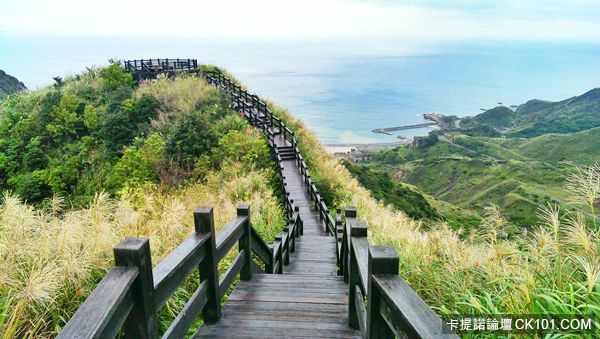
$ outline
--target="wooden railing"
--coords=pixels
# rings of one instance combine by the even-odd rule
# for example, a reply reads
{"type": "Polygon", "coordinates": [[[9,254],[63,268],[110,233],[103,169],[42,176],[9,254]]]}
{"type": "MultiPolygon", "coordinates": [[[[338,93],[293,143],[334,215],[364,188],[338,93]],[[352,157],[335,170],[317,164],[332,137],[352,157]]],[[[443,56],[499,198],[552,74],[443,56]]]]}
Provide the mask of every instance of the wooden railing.
{"type": "Polygon", "coordinates": [[[281,119],[275,117],[265,103],[256,94],[250,94],[239,85],[217,70],[202,73],[208,82],[231,95],[233,106],[266,135],[269,145],[273,151],[282,180],[288,212],[293,208],[293,201],[289,198],[282,170],[282,159],[274,141],[274,135],[281,134],[290,144],[308,194],[313,202],[325,232],[336,237],[336,254],[339,273],[349,285],[349,305],[348,312],[349,326],[360,330],[364,338],[435,338],[440,337],[459,338],[450,331],[441,319],[399,275],[399,257],[394,247],[386,246],[370,246],[367,237],[367,227],[365,222],[357,221],[356,208],[345,208],[345,223],[342,222],[341,210],[337,210],[334,218],[309,173],[308,167],[298,148],[298,143],[294,134],[281,119]]]}
{"type": "Polygon", "coordinates": [[[251,124],[261,129],[266,136],[270,147],[275,153],[278,169],[281,170],[281,163],[282,159],[278,155],[279,150],[275,146],[273,139],[275,134],[281,134],[283,138],[289,142],[306,188],[322,223],[323,230],[332,235],[336,234],[336,227],[335,220],[320,193],[316,185],[310,176],[308,166],[298,148],[298,141],[293,131],[279,118],[272,113],[267,104],[263,101],[255,94],[251,94],[234,81],[229,78],[217,70],[210,70],[202,73],[209,83],[213,84],[218,88],[231,95],[233,106],[246,117],[251,124]]]}
{"type": "Polygon", "coordinates": [[[360,330],[364,338],[458,338],[446,325],[443,321],[422,299],[399,275],[399,259],[396,249],[392,246],[370,246],[367,237],[367,223],[356,219],[357,213],[355,208],[347,207],[345,211],[345,225],[343,225],[341,249],[342,255],[342,274],[349,285],[349,299],[348,316],[349,326],[360,330]]]}
{"type": "Polygon", "coordinates": [[[242,280],[250,280],[253,273],[282,273],[284,265],[289,262],[289,253],[295,250],[295,237],[300,235],[302,222],[297,210],[272,246],[267,245],[252,226],[250,220],[250,206],[244,205],[237,208],[237,216],[217,234],[214,228],[213,208],[200,206],[193,214],[195,232],[152,269],[149,240],[144,238],[127,238],[114,248],[115,267],[110,270],[64,327],[58,338],[109,338],[117,336],[122,329],[127,338],[158,338],[156,315],[185,279],[198,269],[200,276],[200,284],[182,310],[161,338],[182,338],[201,313],[205,322],[210,323],[218,321],[221,316],[221,300],[237,276],[242,280]],[[237,243],[238,253],[221,278],[217,272],[218,265],[237,243]],[[253,260],[251,254],[260,259],[258,263],[253,260]]]}
{"type": "Polygon", "coordinates": [[[132,73],[137,80],[146,79],[155,77],[159,74],[165,74],[172,75],[178,72],[198,72],[198,64],[196,59],[158,59],[149,59],[129,60],[124,62],[124,67],[125,71],[132,73]]]}

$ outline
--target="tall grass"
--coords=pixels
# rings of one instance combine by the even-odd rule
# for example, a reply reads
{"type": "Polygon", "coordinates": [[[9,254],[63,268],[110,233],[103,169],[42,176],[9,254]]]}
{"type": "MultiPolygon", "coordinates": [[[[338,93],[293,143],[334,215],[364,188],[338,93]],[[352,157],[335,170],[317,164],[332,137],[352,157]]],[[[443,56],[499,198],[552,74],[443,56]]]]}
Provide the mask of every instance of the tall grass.
{"type": "MultiPolygon", "coordinates": [[[[268,182],[266,172],[253,172],[245,175],[240,175],[218,185],[213,183],[193,185],[185,189],[167,194],[151,187],[124,195],[120,200],[111,200],[106,193],[98,193],[88,208],[71,211],[62,211],[60,199],[54,199],[51,210],[37,210],[9,193],[4,194],[0,207],[0,300],[0,327],[3,338],[26,337],[32,338],[53,337],[112,265],[112,248],[124,236],[146,237],[150,239],[153,263],[157,263],[193,231],[192,216],[193,209],[199,205],[210,205],[215,207],[215,222],[218,230],[235,216],[236,206],[241,202],[252,204],[252,223],[265,238],[272,238],[284,223],[281,206],[266,185],[248,185],[248,181],[268,182]],[[231,194],[232,189],[239,194],[231,194]]],[[[176,299],[172,303],[182,303],[176,299]]],[[[179,308],[172,307],[174,313],[179,308]]]]}

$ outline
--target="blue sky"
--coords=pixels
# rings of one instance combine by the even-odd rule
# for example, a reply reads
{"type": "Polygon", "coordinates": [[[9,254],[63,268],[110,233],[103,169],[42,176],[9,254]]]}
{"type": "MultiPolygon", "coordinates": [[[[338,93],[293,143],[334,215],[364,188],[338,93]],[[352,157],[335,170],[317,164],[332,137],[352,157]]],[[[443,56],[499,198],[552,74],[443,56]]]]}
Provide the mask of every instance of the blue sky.
{"type": "Polygon", "coordinates": [[[554,42],[600,42],[600,0],[547,1],[537,0],[518,1],[514,0],[496,1],[457,0],[453,1],[429,0],[374,0],[370,1],[352,0],[312,0],[294,1],[272,0],[221,0],[203,1],[181,0],[170,2],[151,0],[138,1],[121,0],[84,1],[80,0],[21,0],[0,2],[0,35],[62,36],[176,36],[203,39],[228,39],[232,41],[349,40],[381,39],[433,41],[507,40],[554,42]]]}

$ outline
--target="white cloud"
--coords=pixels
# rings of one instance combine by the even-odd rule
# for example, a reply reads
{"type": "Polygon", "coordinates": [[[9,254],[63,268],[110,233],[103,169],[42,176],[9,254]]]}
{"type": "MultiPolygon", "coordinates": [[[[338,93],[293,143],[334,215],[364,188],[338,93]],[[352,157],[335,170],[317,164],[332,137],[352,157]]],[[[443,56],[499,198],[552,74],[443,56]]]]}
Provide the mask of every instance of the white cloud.
{"type": "Polygon", "coordinates": [[[553,15],[536,16],[535,8],[515,6],[513,1],[505,2],[506,6],[482,6],[469,1],[450,8],[435,1],[417,1],[418,7],[407,1],[400,2],[325,0],[286,1],[274,0],[239,1],[235,0],[205,1],[182,0],[169,2],[152,0],[139,1],[123,0],[85,1],[79,0],[32,0],[4,1],[0,5],[0,32],[11,34],[47,35],[106,36],[151,36],[246,41],[283,40],[382,39],[429,40],[504,39],[550,41],[587,41],[600,42],[600,20],[589,19],[589,12],[598,11],[598,7],[582,8],[579,16],[571,7],[564,18],[554,15],[560,11],[555,4],[552,8],[553,15]]]}

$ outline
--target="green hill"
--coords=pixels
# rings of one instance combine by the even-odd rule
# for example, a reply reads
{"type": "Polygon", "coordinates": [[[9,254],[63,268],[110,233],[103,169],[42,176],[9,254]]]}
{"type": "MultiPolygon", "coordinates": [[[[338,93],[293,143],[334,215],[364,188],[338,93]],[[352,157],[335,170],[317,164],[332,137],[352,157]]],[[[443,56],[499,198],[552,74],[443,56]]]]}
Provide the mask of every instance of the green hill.
{"type": "Polygon", "coordinates": [[[600,162],[600,128],[593,128],[593,129],[567,134],[547,134],[529,139],[517,138],[508,139],[502,142],[502,146],[509,148],[514,150],[523,156],[549,162],[570,161],[581,164],[592,164],[596,162],[600,162]]]}
{"type": "Polygon", "coordinates": [[[509,137],[532,137],[550,133],[572,133],[600,126],[600,88],[596,88],[576,97],[557,102],[537,100],[531,100],[520,106],[514,112],[506,107],[497,107],[473,117],[466,118],[461,120],[461,128],[471,128],[486,125],[493,128],[509,137]]]}
{"type": "Polygon", "coordinates": [[[125,72],[117,62],[106,67],[94,69],[64,80],[52,87],[10,96],[0,102],[0,190],[15,192],[21,199],[37,204],[56,195],[65,198],[71,206],[86,206],[98,191],[104,191],[114,196],[149,184],[156,184],[163,187],[177,187],[189,182],[202,181],[211,171],[218,170],[224,161],[232,157],[239,166],[263,166],[269,159],[266,145],[261,138],[251,133],[248,124],[232,111],[225,96],[200,78],[187,77],[151,82],[136,86],[131,74],[125,72]]]}
{"type": "Polygon", "coordinates": [[[420,219],[436,219],[442,217],[421,193],[408,186],[394,181],[389,174],[383,171],[355,165],[345,160],[344,164],[349,171],[360,183],[364,187],[368,189],[372,192],[375,199],[382,201],[387,204],[391,204],[394,208],[404,211],[409,217],[420,219]]]}
{"type": "MultiPolygon", "coordinates": [[[[423,148],[403,147],[378,153],[373,160],[362,165],[375,170],[384,170],[395,177],[402,178],[403,182],[413,185],[429,195],[459,209],[481,213],[487,204],[493,203],[499,206],[503,214],[514,224],[529,227],[538,223],[537,212],[539,205],[551,202],[561,205],[567,209],[574,208],[569,204],[570,194],[565,187],[565,180],[572,168],[572,164],[564,163],[565,160],[577,165],[590,165],[600,160],[600,127],[586,131],[569,134],[550,134],[532,138],[501,138],[473,137],[461,134],[446,133],[437,144],[423,148]]],[[[439,210],[440,215],[445,215],[445,210],[439,210]]]]}
{"type": "Polygon", "coordinates": [[[466,118],[461,121],[461,127],[472,127],[480,125],[486,125],[491,126],[498,129],[511,128],[515,126],[518,114],[512,110],[504,106],[500,106],[486,111],[472,118],[466,118]]]}
{"type": "Polygon", "coordinates": [[[550,107],[554,104],[552,101],[548,101],[536,99],[532,99],[523,104],[518,106],[516,110],[517,113],[522,114],[530,114],[542,110],[546,109],[550,107]]]}
{"type": "Polygon", "coordinates": [[[10,94],[23,90],[27,89],[24,84],[14,77],[6,73],[2,70],[0,70],[0,99],[4,98],[10,94]]]}

